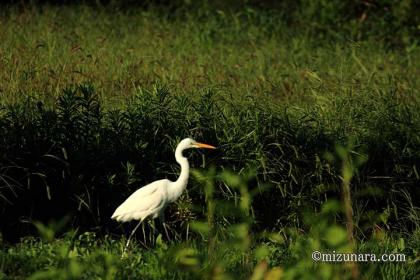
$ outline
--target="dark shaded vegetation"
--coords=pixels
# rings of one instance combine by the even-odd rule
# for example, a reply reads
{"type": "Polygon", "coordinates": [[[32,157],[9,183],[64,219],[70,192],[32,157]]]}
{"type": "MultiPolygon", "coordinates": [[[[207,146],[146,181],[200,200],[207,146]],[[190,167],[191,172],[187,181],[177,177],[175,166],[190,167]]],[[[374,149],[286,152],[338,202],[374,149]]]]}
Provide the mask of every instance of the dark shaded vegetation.
{"type": "Polygon", "coordinates": [[[420,94],[419,8],[417,1],[89,1],[77,2],[55,1],[11,1],[0,10],[0,279],[93,279],[331,279],[412,279],[419,274],[420,230],[419,200],[420,166],[420,94]],[[126,259],[119,259],[126,235],[135,223],[121,225],[109,219],[115,208],[142,185],[161,178],[175,179],[180,171],[173,156],[176,145],[184,136],[218,146],[216,152],[187,151],[193,169],[186,192],[166,210],[173,241],[163,240],[147,222],[137,235],[126,259]],[[404,253],[407,258],[405,262],[335,263],[316,262],[310,257],[314,250],[325,252],[404,253]]]}
{"type": "Polygon", "coordinates": [[[83,4],[95,7],[99,10],[108,10],[112,12],[136,12],[140,9],[159,11],[163,17],[183,18],[193,16],[200,20],[213,17],[218,14],[228,15],[232,14],[239,15],[244,19],[254,18],[265,21],[268,28],[270,24],[286,23],[287,28],[295,29],[319,39],[340,40],[359,40],[369,38],[384,41],[393,46],[401,47],[406,46],[410,47],[413,43],[417,42],[420,35],[420,2],[411,0],[393,1],[386,0],[346,1],[302,0],[298,1],[288,0],[279,1],[263,0],[207,1],[209,0],[194,1],[178,0],[174,1],[160,0],[145,0],[141,1],[125,0],[120,1],[110,0],[99,1],[95,0],[68,1],[64,0],[37,0],[33,1],[9,1],[8,4],[25,10],[47,5],[61,6],[83,4]]]}
{"type": "MultiPolygon", "coordinates": [[[[79,86],[65,89],[53,107],[44,106],[42,102],[30,98],[24,103],[4,107],[0,118],[1,128],[2,230],[7,238],[15,238],[33,229],[30,221],[37,220],[45,222],[71,214],[71,226],[86,231],[99,227],[105,231],[116,227],[109,218],[118,204],[139,186],[165,176],[175,180],[178,167],[174,160],[173,151],[181,135],[201,139],[220,147],[217,153],[206,154],[207,161],[202,163],[197,153],[191,156],[195,166],[215,166],[219,169],[231,169],[237,173],[254,168],[257,173],[256,181],[249,186],[257,190],[266,182],[273,186],[256,197],[252,207],[255,214],[258,228],[279,229],[286,225],[301,224],[303,211],[314,211],[329,197],[339,197],[340,164],[325,160],[326,153],[335,150],[336,142],[347,146],[349,138],[353,142],[355,153],[360,153],[366,160],[354,179],[353,192],[355,203],[361,207],[359,226],[362,232],[369,232],[371,227],[385,222],[388,226],[398,228],[404,224],[404,228],[411,229],[414,225],[404,223],[404,216],[410,202],[420,201],[417,189],[419,183],[418,166],[420,159],[420,120],[418,103],[396,102],[394,92],[385,93],[381,100],[374,101],[378,109],[374,119],[367,111],[372,104],[367,103],[354,109],[346,124],[359,123],[355,130],[347,130],[340,114],[348,114],[347,109],[339,107],[336,118],[340,123],[329,123],[313,116],[318,113],[310,110],[303,113],[288,111],[286,107],[270,104],[258,98],[251,98],[246,101],[230,101],[211,91],[206,91],[197,99],[171,95],[166,88],[157,86],[152,89],[141,89],[123,110],[103,110],[92,86],[79,86]],[[366,216],[363,208],[369,209],[370,214],[366,216]],[[379,218],[387,214],[386,221],[379,218]]],[[[201,187],[189,191],[191,205],[203,200],[201,187]]],[[[220,187],[217,197],[222,200],[235,199],[233,193],[220,187]]],[[[342,96],[339,102],[353,104],[351,97],[342,96]]],[[[184,219],[173,214],[174,227],[184,219]]],[[[176,208],[181,206],[174,206],[173,213],[179,213],[176,208]]]]}

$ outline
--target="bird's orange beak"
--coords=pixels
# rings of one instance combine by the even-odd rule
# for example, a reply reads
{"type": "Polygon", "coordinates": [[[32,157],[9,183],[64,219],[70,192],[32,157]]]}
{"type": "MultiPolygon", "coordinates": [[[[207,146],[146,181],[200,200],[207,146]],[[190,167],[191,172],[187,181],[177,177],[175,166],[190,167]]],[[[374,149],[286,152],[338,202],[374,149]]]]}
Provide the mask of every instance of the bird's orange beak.
{"type": "Polygon", "coordinates": [[[215,149],[217,148],[215,147],[214,146],[202,143],[196,143],[196,147],[199,148],[215,149]]]}

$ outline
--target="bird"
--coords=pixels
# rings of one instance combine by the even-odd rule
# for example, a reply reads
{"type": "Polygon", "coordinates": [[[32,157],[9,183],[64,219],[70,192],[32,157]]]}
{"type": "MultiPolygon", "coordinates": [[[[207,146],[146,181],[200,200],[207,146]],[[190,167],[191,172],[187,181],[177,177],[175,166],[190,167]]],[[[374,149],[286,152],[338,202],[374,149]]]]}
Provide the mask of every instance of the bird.
{"type": "Polygon", "coordinates": [[[164,215],[164,211],[168,204],[177,200],[186,188],[189,176],[189,163],[186,157],[183,156],[183,151],[187,149],[194,148],[217,149],[213,146],[208,144],[198,142],[190,138],[186,138],[180,141],[175,151],[175,158],[178,164],[180,164],[181,168],[180,174],[177,180],[173,182],[167,179],[158,180],[140,188],[132,194],[116,209],[111,218],[119,222],[128,222],[134,220],[138,220],[139,222],[130,235],[128,239],[122,255],[122,258],[124,256],[132,237],[142,222],[147,218],[154,219],[158,217],[161,221],[167,237],[169,240],[169,235],[167,231],[164,215]]]}

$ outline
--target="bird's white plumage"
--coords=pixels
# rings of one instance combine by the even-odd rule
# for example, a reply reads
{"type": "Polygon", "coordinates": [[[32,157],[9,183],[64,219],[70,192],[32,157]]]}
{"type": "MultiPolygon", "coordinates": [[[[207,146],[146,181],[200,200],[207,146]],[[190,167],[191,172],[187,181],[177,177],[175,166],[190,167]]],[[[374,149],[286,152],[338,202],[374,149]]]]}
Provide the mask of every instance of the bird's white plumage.
{"type": "Polygon", "coordinates": [[[142,221],[149,216],[152,218],[157,218],[161,212],[163,212],[168,202],[166,198],[167,198],[167,191],[168,187],[171,182],[166,179],[162,179],[149,184],[141,188],[136,191],[128,198],[117,208],[111,218],[121,222],[126,222],[132,220],[138,220],[142,221]]]}
{"type": "Polygon", "coordinates": [[[142,221],[150,216],[152,218],[163,217],[163,213],[168,203],[175,201],[182,193],[188,183],[189,171],[189,167],[188,160],[181,154],[185,149],[194,148],[204,148],[215,149],[215,147],[205,144],[199,143],[192,139],[186,138],[181,141],[178,145],[175,152],[175,158],[181,167],[181,172],[179,178],[174,183],[166,179],[156,181],[145,186],[137,190],[129,197],[116,209],[111,218],[122,222],[126,222],[132,220],[138,220],[142,221]]]}
{"type": "Polygon", "coordinates": [[[180,196],[187,185],[189,174],[189,164],[187,159],[181,154],[185,149],[194,148],[204,148],[215,149],[215,147],[207,144],[199,143],[192,139],[186,138],[181,141],[178,145],[175,152],[175,158],[181,167],[181,172],[179,177],[174,183],[166,179],[156,181],[145,186],[137,190],[130,196],[116,209],[111,218],[121,222],[125,222],[133,220],[138,220],[140,221],[131,233],[124,248],[122,256],[124,256],[132,237],[142,221],[148,217],[155,218],[160,217],[168,239],[169,239],[169,235],[166,229],[164,218],[164,211],[168,203],[175,201],[180,196]]]}

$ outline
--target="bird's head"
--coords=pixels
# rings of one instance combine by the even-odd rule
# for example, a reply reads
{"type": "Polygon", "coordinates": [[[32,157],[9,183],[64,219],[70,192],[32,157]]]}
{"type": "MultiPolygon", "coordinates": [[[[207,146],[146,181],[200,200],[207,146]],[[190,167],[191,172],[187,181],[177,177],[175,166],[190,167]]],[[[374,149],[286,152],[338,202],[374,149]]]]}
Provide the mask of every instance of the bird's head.
{"type": "Polygon", "coordinates": [[[178,146],[184,148],[182,149],[197,148],[215,149],[217,148],[214,146],[198,142],[190,138],[185,138],[180,142],[178,146]]]}

